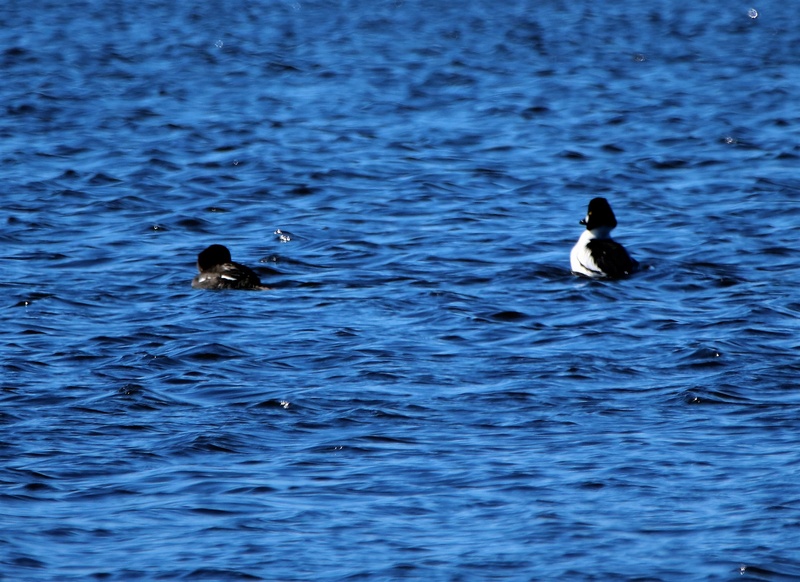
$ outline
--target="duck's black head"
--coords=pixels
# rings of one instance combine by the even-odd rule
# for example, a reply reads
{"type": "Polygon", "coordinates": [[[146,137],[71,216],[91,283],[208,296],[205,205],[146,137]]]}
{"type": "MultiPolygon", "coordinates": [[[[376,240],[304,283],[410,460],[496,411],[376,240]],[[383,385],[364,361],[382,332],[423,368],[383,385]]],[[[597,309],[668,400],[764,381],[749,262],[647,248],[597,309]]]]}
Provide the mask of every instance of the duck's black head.
{"type": "Polygon", "coordinates": [[[614,214],[607,200],[601,197],[598,197],[591,200],[588,206],[588,211],[586,217],[580,221],[580,224],[585,225],[587,229],[591,231],[600,228],[611,230],[617,226],[617,222],[614,214]]]}
{"type": "Polygon", "coordinates": [[[213,244],[201,252],[198,256],[197,266],[200,272],[206,271],[217,265],[231,262],[231,256],[230,252],[225,246],[217,244],[213,244]]]}

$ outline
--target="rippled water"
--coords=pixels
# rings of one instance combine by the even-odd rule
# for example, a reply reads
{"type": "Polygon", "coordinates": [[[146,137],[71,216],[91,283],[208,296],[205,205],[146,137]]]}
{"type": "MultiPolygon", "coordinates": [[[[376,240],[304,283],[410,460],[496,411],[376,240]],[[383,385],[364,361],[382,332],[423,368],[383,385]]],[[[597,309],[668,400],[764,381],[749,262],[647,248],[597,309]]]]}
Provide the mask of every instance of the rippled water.
{"type": "Polygon", "coordinates": [[[800,14],[792,2],[523,2],[232,2],[181,3],[81,1],[11,2],[0,6],[2,216],[2,407],[0,411],[0,580],[322,580],[367,579],[786,580],[800,578],[799,321],[800,14]],[[626,282],[586,281],[569,274],[569,252],[590,198],[608,197],[621,223],[615,234],[646,267],[626,282]],[[256,267],[270,292],[192,291],[196,254],[209,243],[226,243],[237,261],[256,267]]]}

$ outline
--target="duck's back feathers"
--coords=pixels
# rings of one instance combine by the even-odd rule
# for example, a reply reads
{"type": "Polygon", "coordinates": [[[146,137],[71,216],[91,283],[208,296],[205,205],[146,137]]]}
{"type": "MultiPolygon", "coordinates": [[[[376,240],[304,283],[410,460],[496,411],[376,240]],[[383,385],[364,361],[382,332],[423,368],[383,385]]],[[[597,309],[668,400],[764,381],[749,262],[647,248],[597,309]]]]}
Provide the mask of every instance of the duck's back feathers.
{"type": "Polygon", "coordinates": [[[605,274],[608,278],[620,278],[628,276],[635,272],[638,267],[638,262],[632,258],[623,246],[619,243],[611,239],[602,239],[596,238],[587,242],[586,247],[590,255],[598,270],[605,274]]]}
{"type": "Polygon", "coordinates": [[[214,266],[198,274],[192,281],[192,287],[198,289],[267,289],[262,284],[257,274],[248,267],[235,262],[231,262],[214,266]]]}

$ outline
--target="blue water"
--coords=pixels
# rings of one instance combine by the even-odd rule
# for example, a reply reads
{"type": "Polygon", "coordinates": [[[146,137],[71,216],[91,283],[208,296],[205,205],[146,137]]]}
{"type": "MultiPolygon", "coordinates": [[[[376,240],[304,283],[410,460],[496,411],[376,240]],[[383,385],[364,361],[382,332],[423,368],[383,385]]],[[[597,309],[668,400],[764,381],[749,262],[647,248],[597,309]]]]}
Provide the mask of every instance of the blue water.
{"type": "Polygon", "coordinates": [[[2,339],[0,343],[0,580],[800,580],[800,214],[800,9],[794,2],[558,1],[265,1],[45,0],[34,4],[11,0],[0,5],[0,106],[2,339]],[[569,274],[569,253],[591,197],[608,197],[620,223],[615,233],[645,269],[625,282],[588,281],[569,274]],[[275,289],[264,292],[210,292],[190,289],[198,251],[220,242],[275,289]]]}

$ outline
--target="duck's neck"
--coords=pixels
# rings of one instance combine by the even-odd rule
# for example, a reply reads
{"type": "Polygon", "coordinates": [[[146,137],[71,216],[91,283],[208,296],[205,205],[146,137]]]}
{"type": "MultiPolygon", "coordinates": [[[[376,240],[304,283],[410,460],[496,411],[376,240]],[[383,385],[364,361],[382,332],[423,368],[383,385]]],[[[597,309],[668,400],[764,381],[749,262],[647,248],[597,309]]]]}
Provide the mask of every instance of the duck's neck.
{"type": "Polygon", "coordinates": [[[605,227],[597,227],[591,230],[586,230],[582,235],[585,240],[598,239],[607,239],[611,238],[610,234],[613,228],[605,227]]]}

